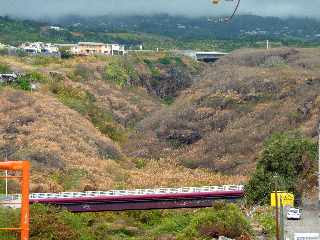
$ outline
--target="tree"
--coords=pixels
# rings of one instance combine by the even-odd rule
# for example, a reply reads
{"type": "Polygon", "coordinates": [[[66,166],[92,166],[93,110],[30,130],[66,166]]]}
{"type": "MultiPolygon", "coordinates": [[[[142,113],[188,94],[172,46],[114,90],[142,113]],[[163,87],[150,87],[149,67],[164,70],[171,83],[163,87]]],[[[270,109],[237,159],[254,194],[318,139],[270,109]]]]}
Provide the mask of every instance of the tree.
{"type": "Polygon", "coordinates": [[[279,189],[292,192],[298,195],[302,194],[302,187],[301,189],[302,180],[310,179],[313,175],[316,165],[317,145],[310,140],[305,138],[299,134],[295,133],[289,133],[285,134],[276,134],[266,141],[260,158],[258,162],[256,170],[252,175],[250,180],[246,187],[247,200],[249,204],[260,203],[265,203],[268,201],[270,192],[274,191],[274,175],[278,176],[277,182],[279,189]]]}
{"type": "Polygon", "coordinates": [[[62,60],[63,59],[68,59],[72,57],[72,53],[71,53],[69,48],[60,48],[60,52],[62,60]]]}

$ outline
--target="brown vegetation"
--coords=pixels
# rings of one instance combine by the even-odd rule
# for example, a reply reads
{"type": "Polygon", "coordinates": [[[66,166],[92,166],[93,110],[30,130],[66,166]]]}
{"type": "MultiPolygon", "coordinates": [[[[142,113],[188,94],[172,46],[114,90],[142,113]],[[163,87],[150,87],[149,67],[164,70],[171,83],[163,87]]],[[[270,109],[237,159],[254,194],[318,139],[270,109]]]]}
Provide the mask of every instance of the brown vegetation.
{"type": "Polygon", "coordinates": [[[305,49],[275,49],[270,51],[260,50],[243,50],[237,51],[214,64],[207,70],[204,78],[182,93],[173,105],[147,118],[139,124],[139,132],[131,137],[126,150],[129,156],[151,158],[170,156],[177,159],[186,166],[192,168],[203,167],[227,173],[240,173],[245,174],[252,170],[255,165],[257,155],[261,148],[263,141],[274,133],[292,130],[298,130],[310,137],[315,136],[320,104],[319,92],[320,88],[320,75],[318,69],[320,65],[319,50],[305,49]]]}

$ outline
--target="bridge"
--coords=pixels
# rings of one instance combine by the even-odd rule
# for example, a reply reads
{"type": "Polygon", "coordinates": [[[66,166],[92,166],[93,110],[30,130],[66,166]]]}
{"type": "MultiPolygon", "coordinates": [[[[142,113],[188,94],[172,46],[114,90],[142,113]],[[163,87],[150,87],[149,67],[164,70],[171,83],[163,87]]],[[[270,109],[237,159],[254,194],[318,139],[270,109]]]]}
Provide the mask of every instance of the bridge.
{"type": "Polygon", "coordinates": [[[177,51],[175,52],[192,58],[194,59],[194,60],[206,62],[214,62],[226,55],[228,55],[228,53],[212,51],[198,51],[188,50],[185,50],[181,51],[177,51]]]}
{"type": "MultiPolygon", "coordinates": [[[[221,200],[226,200],[233,201],[240,199],[244,196],[244,187],[241,185],[226,185],[222,186],[213,186],[195,187],[173,188],[146,189],[128,190],[95,191],[79,192],[45,193],[36,193],[30,194],[30,204],[47,204],[65,208],[72,212],[90,212],[113,211],[138,210],[164,209],[185,208],[198,208],[211,207],[214,201],[221,200]]],[[[20,205],[20,195],[9,195],[6,200],[6,207],[12,207],[20,205]]]]}

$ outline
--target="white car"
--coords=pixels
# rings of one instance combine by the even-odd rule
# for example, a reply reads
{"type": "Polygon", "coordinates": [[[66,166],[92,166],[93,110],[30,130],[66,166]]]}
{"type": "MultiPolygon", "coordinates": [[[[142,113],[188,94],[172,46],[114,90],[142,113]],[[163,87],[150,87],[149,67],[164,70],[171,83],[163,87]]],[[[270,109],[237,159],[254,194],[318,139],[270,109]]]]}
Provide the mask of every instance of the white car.
{"type": "Polygon", "coordinates": [[[287,213],[287,219],[290,220],[300,220],[302,216],[302,212],[301,209],[294,208],[290,208],[288,212],[287,213]]]}

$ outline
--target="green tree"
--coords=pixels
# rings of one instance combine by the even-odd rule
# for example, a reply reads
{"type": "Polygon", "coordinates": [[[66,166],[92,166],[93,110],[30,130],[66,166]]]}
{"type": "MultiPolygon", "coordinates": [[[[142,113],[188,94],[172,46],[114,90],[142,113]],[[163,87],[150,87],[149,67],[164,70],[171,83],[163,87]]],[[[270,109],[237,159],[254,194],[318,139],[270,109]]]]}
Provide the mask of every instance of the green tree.
{"type": "Polygon", "coordinates": [[[70,52],[70,48],[62,47],[64,48],[61,48],[59,49],[61,56],[62,59],[69,59],[73,57],[72,53],[70,52]]]}
{"type": "Polygon", "coordinates": [[[302,194],[302,190],[301,186],[302,182],[312,176],[315,167],[317,151],[317,145],[310,140],[305,138],[299,134],[295,133],[288,133],[286,134],[276,134],[266,141],[260,158],[258,162],[257,167],[246,187],[247,199],[249,204],[258,203],[265,203],[268,201],[270,192],[274,191],[274,182],[277,181],[279,189],[289,191],[299,195],[302,194]],[[277,175],[277,179],[273,178],[277,175]]]}

